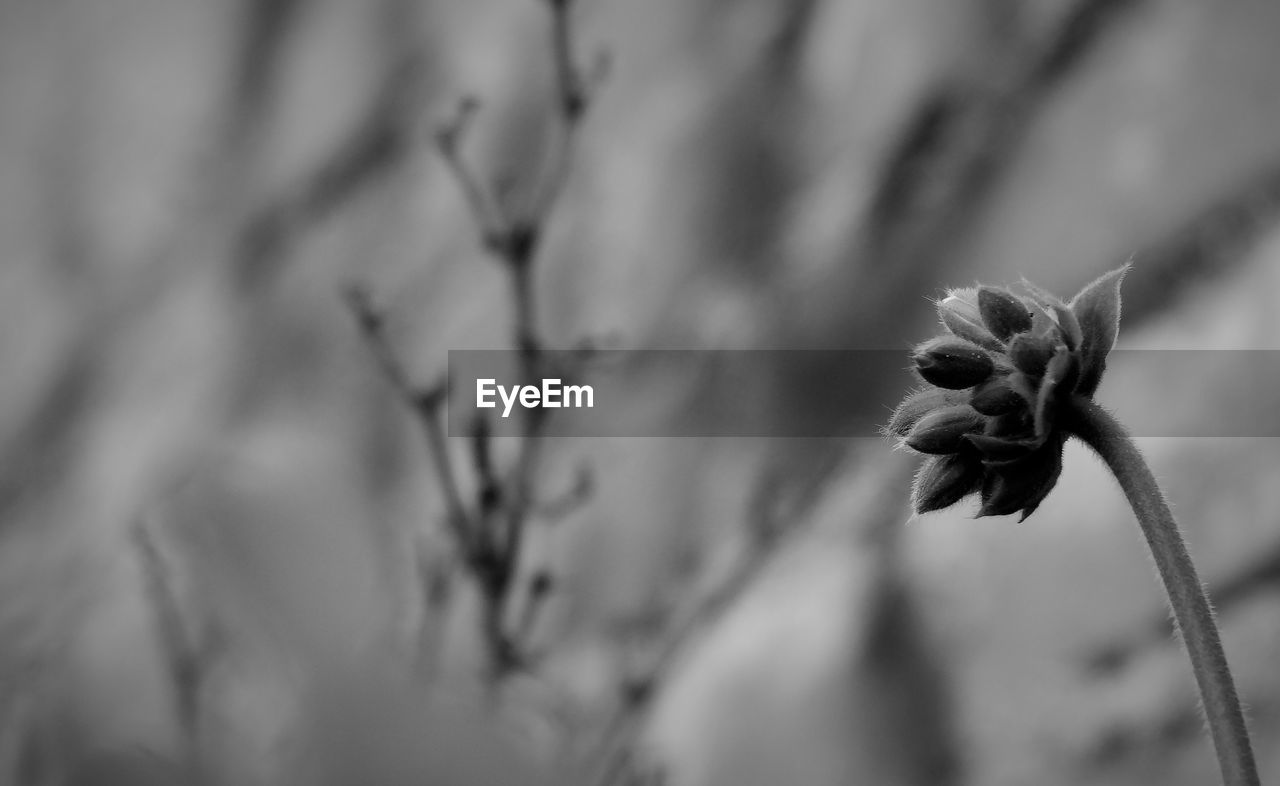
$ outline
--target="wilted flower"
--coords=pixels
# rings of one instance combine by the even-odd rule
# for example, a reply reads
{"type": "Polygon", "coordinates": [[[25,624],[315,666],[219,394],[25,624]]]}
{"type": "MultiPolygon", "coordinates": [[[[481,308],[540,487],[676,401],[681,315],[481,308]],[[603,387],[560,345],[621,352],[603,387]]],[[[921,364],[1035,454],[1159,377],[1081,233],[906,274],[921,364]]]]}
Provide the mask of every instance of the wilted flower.
{"type": "Polygon", "coordinates": [[[1091,398],[1097,389],[1118,331],[1121,284],[1127,265],[1094,281],[1067,303],[1027,283],[1025,296],[994,286],[955,290],[937,304],[940,318],[949,333],[921,344],[913,354],[914,369],[927,386],[902,401],[885,430],[908,448],[929,456],[917,475],[913,491],[913,508],[922,513],[947,507],[976,492],[983,502],[978,516],[1003,515],[1021,511],[1023,520],[1032,513],[1059,480],[1066,433],[1059,426],[1063,412],[1075,396],[1091,398]]]}

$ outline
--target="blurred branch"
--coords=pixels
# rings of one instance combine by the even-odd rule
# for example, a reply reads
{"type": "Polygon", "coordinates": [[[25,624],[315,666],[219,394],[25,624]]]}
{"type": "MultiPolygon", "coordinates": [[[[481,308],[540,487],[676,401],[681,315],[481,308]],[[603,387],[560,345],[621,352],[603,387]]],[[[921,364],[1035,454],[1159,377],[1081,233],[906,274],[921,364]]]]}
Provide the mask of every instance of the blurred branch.
{"type": "MultiPolygon", "coordinates": [[[[508,219],[502,236],[481,239],[507,270],[510,283],[513,314],[512,340],[517,352],[519,377],[525,383],[543,378],[547,363],[538,326],[533,276],[547,222],[568,178],[577,131],[590,105],[586,81],[575,63],[572,21],[573,0],[545,0],[551,16],[550,44],[555,80],[559,141],[549,159],[545,161],[536,199],[526,216],[508,219]]],[[[535,505],[533,485],[546,422],[546,411],[540,408],[522,410],[520,446],[504,501],[505,518],[501,531],[495,533],[497,563],[493,592],[501,599],[494,605],[500,614],[506,603],[512,578],[518,568],[528,519],[535,505]]]]}
{"type": "MultiPolygon", "coordinates": [[[[1081,772],[1081,780],[1094,779],[1099,771],[1120,767],[1135,759],[1148,761],[1184,750],[1202,737],[1204,733],[1203,720],[1199,708],[1180,704],[1137,719],[1127,718],[1106,723],[1097,737],[1082,753],[1074,754],[1081,772]]],[[[1276,703],[1271,699],[1255,700],[1250,702],[1250,718],[1253,723],[1264,724],[1276,715],[1276,703]]],[[[1179,690],[1170,686],[1169,693],[1180,694],[1179,690]]]]}
{"type": "MultiPolygon", "coordinates": [[[[470,442],[476,477],[476,499],[468,506],[459,490],[438,413],[448,393],[442,385],[424,392],[412,387],[382,334],[383,318],[356,289],[348,293],[348,302],[390,383],[411,406],[424,426],[447,502],[452,531],[471,575],[483,595],[481,627],[490,655],[490,680],[495,683],[528,663],[516,637],[506,631],[505,620],[521,558],[527,524],[535,506],[533,486],[546,420],[542,409],[528,409],[522,413],[519,448],[510,475],[501,475],[491,461],[489,422],[481,418],[474,421],[470,442]]],[[[588,107],[585,84],[572,55],[571,0],[545,0],[551,13],[551,44],[560,132],[554,154],[544,164],[534,205],[525,213],[515,216],[464,158],[463,147],[479,106],[476,98],[463,99],[455,116],[436,133],[438,151],[454,176],[473,215],[482,246],[502,264],[509,274],[513,315],[512,340],[516,350],[521,380],[541,379],[547,363],[538,327],[533,275],[545,223],[568,175],[574,135],[588,107]]],[[[544,591],[526,607],[527,615],[535,614],[544,591]]],[[[520,627],[531,626],[528,615],[520,627]]]]}
{"type": "Polygon", "coordinates": [[[1280,165],[1274,164],[1250,175],[1213,200],[1167,235],[1156,239],[1132,256],[1144,273],[1126,285],[1125,301],[1126,319],[1141,319],[1174,305],[1177,298],[1200,282],[1229,275],[1238,265],[1250,259],[1248,254],[1267,233],[1275,228],[1280,214],[1280,165]]]}
{"type": "Polygon", "coordinates": [[[361,119],[319,166],[280,196],[257,209],[247,220],[239,240],[234,271],[235,279],[243,289],[251,289],[274,276],[285,263],[288,246],[299,232],[321,221],[401,161],[412,148],[412,127],[422,74],[422,54],[410,48],[388,63],[383,83],[361,119]]]}
{"type": "Polygon", "coordinates": [[[345,290],[347,304],[385,379],[415,414],[423,432],[446,504],[446,522],[461,552],[469,558],[475,547],[469,527],[469,519],[449,452],[442,416],[448,390],[443,382],[423,388],[417,387],[410,379],[387,339],[385,331],[385,317],[374,305],[366,289],[353,285],[345,290]]]}
{"type": "Polygon", "coordinates": [[[467,96],[460,101],[453,118],[438,129],[435,138],[437,149],[442,159],[453,175],[463,193],[484,246],[491,249],[500,250],[502,244],[511,231],[511,221],[504,208],[462,157],[459,148],[460,141],[467,133],[476,114],[480,108],[480,101],[473,96],[467,96]]]}
{"type": "Polygon", "coordinates": [[[31,411],[22,413],[19,428],[7,438],[0,451],[0,527],[18,518],[14,513],[26,503],[46,499],[52,489],[66,483],[81,453],[77,449],[100,391],[102,336],[84,332],[63,353],[63,358],[33,400],[31,411]]]}
{"type": "Polygon", "coordinates": [[[580,69],[574,47],[574,32],[572,14],[575,0],[544,0],[551,12],[551,48],[556,95],[555,105],[559,127],[558,140],[550,155],[545,158],[540,188],[531,208],[528,223],[536,225],[544,222],[557,202],[569,175],[577,133],[589,107],[593,92],[607,74],[609,62],[604,54],[597,55],[590,73],[580,69]]]}
{"type": "Polygon", "coordinates": [[[171,689],[174,693],[175,713],[182,734],[187,760],[194,770],[200,771],[201,750],[200,735],[200,704],[202,689],[209,670],[208,653],[186,619],[172,570],[152,527],[146,519],[139,519],[132,529],[132,539],[143,574],[145,595],[151,607],[158,643],[169,671],[171,689]]]}
{"type": "MultiPolygon", "coordinates": [[[[519,631],[509,634],[504,624],[520,562],[527,523],[535,508],[533,483],[546,416],[540,408],[523,411],[520,446],[510,475],[503,476],[492,463],[490,426],[483,417],[473,422],[470,444],[476,479],[475,500],[465,502],[450,457],[440,412],[448,395],[444,384],[423,390],[414,387],[385,338],[384,320],[364,290],[353,288],[347,291],[347,302],[385,377],[422,423],[447,505],[449,526],[470,575],[482,593],[481,630],[489,652],[491,682],[495,683],[528,663],[518,639],[529,628],[546,591],[532,595],[519,631]]],[[[437,132],[435,139],[440,155],[456,179],[475,221],[481,244],[506,268],[510,283],[513,314],[512,340],[516,349],[521,380],[540,379],[547,365],[538,328],[533,274],[547,217],[567,178],[573,136],[588,106],[583,80],[573,63],[569,0],[546,0],[552,16],[552,46],[561,140],[549,164],[545,163],[537,201],[528,214],[515,217],[465,159],[462,148],[480,105],[473,97],[461,101],[456,115],[437,132]]],[[[550,590],[550,579],[535,586],[550,590]]]]}
{"type": "Polygon", "coordinates": [[[422,603],[422,618],[417,621],[417,642],[415,656],[418,674],[428,680],[435,674],[439,651],[443,641],[443,619],[432,625],[434,617],[446,614],[452,597],[454,561],[428,548],[421,538],[414,538],[414,567],[422,603]]]}
{"type": "Polygon", "coordinates": [[[796,479],[784,475],[780,467],[761,478],[749,506],[752,515],[745,528],[741,552],[726,574],[709,590],[696,595],[670,615],[657,638],[655,650],[641,669],[625,677],[619,693],[619,703],[604,728],[594,762],[598,769],[589,781],[596,786],[621,786],[644,781],[650,764],[638,759],[636,737],[646,728],[656,703],[674,668],[699,636],[717,624],[746,593],[787,540],[806,528],[801,524],[813,496],[806,501],[794,494],[787,494],[784,485],[796,479]]]}
{"type": "MultiPolygon", "coordinates": [[[[1165,646],[1173,640],[1174,628],[1168,614],[1160,614],[1140,625],[1137,633],[1099,648],[1086,658],[1086,669],[1098,676],[1108,675],[1121,671],[1146,651],[1165,646]]],[[[1217,612],[1222,613],[1260,593],[1280,587],[1280,546],[1275,546],[1238,570],[1212,583],[1213,599],[1217,612]]]]}
{"type": "Polygon", "coordinates": [[[900,232],[919,233],[918,220],[927,217],[931,236],[952,231],[996,179],[1003,167],[1016,160],[1013,150],[1056,86],[1069,76],[1118,21],[1141,4],[1142,0],[1081,0],[1073,5],[1048,39],[1013,69],[1013,78],[993,80],[991,85],[944,84],[925,97],[909,121],[879,180],[870,213],[872,233],[882,243],[900,232]]]}
{"type": "MultiPolygon", "coordinates": [[[[779,452],[762,473],[751,500],[741,550],[731,567],[706,592],[696,594],[667,619],[653,654],[641,669],[623,683],[618,707],[607,723],[592,764],[596,766],[589,782],[596,786],[627,786],[645,781],[654,763],[643,759],[637,745],[671,676],[695,643],[722,621],[751,589],[779,553],[814,526],[814,509],[823,496],[823,487],[841,476],[840,467],[865,466],[862,462],[849,463],[831,440],[800,440],[779,452]],[[794,458],[799,452],[814,454],[802,463],[794,458]],[[806,470],[796,473],[797,462],[806,470]]],[[[900,571],[895,550],[905,508],[900,495],[893,491],[911,470],[905,462],[891,462],[869,473],[868,489],[874,489],[865,504],[856,539],[873,553],[876,569],[864,613],[869,628],[859,635],[867,644],[858,661],[859,676],[880,691],[909,729],[911,777],[902,782],[937,784],[953,783],[958,758],[942,676],[918,633],[914,601],[900,571]]]]}
{"type": "Polygon", "coordinates": [[[1144,0],[1079,0],[1066,12],[1065,17],[1047,43],[1031,60],[1031,66],[1028,70],[1024,92],[1043,91],[1053,87],[1070,73],[1091,51],[1096,44],[1123,15],[1135,9],[1144,0]]]}
{"type": "Polygon", "coordinates": [[[270,106],[279,66],[289,35],[300,12],[305,4],[305,0],[241,0],[241,11],[243,15],[240,51],[233,64],[230,106],[228,114],[228,145],[242,145],[248,136],[255,132],[270,106]]]}
{"type": "Polygon", "coordinates": [[[578,468],[572,485],[558,496],[534,503],[534,512],[538,517],[550,521],[557,521],[566,518],[583,506],[590,500],[595,490],[593,474],[588,466],[583,465],[578,468]]]}
{"type": "MultiPolygon", "coordinates": [[[[952,252],[958,239],[973,225],[972,218],[1007,168],[1019,159],[1016,152],[1033,121],[1048,104],[1057,88],[1142,0],[1079,0],[1068,9],[1062,20],[1044,42],[1012,62],[1002,62],[985,75],[940,83],[928,92],[905,122],[897,144],[889,153],[873,189],[866,223],[861,227],[856,254],[866,266],[876,265],[875,275],[866,277],[860,298],[869,301],[900,299],[929,285],[926,280],[938,259],[952,252]]],[[[878,311],[853,309],[840,330],[871,342],[888,337],[878,311]]]]}

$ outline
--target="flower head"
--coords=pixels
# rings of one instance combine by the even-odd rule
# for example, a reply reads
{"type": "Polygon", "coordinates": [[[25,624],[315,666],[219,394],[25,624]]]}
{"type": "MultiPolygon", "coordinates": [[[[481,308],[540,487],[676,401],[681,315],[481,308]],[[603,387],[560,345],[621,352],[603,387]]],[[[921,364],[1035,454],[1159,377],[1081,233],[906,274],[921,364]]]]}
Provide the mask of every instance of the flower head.
{"type": "Polygon", "coordinates": [[[1091,398],[1097,389],[1118,332],[1121,282],[1128,265],[1096,279],[1067,303],[1024,281],[1026,295],[988,286],[952,291],[937,304],[939,316],[948,333],[920,344],[913,353],[914,369],[926,386],[908,396],[899,406],[885,430],[909,449],[928,456],[915,479],[912,506],[921,513],[948,507],[976,492],[983,501],[978,516],[1003,515],[1021,511],[1025,520],[1054,488],[1060,474],[1066,434],[1059,426],[1063,410],[1075,396],[1091,398]]]}

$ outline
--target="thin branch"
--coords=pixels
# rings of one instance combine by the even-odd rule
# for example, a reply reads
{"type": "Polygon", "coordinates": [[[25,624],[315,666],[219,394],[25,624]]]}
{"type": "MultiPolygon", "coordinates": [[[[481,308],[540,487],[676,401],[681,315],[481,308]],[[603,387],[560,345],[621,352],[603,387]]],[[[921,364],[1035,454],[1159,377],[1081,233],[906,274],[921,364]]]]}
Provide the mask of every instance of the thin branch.
{"type": "MultiPolygon", "coordinates": [[[[447,386],[443,384],[422,388],[415,386],[390,344],[385,333],[385,318],[373,304],[368,292],[359,286],[350,286],[344,293],[349,308],[384,377],[409,407],[422,427],[433,465],[445,499],[447,525],[463,563],[481,591],[482,607],[481,631],[488,649],[493,674],[504,675],[521,668],[523,661],[517,647],[504,630],[502,623],[511,572],[501,552],[495,545],[488,515],[477,505],[477,515],[470,514],[458,482],[442,417],[442,410],[447,400],[447,386]]],[[[423,564],[419,559],[418,568],[424,608],[430,605],[433,591],[431,577],[422,574],[423,564]]]]}
{"type": "MultiPolygon", "coordinates": [[[[521,421],[519,448],[510,473],[503,476],[492,463],[488,421],[474,421],[470,447],[476,475],[475,499],[469,505],[458,483],[441,417],[448,390],[443,384],[421,390],[412,382],[386,338],[383,316],[373,305],[367,291],[354,286],[346,291],[346,301],[384,376],[421,422],[446,502],[449,525],[467,569],[482,594],[480,630],[489,650],[491,684],[528,663],[517,642],[507,631],[504,624],[522,554],[528,518],[536,512],[533,488],[547,418],[541,409],[526,410],[521,421]]],[[[467,161],[463,149],[480,104],[474,97],[462,99],[455,114],[435,135],[436,148],[457,182],[474,221],[481,246],[502,263],[509,275],[513,315],[512,338],[521,378],[540,379],[547,364],[539,331],[533,273],[545,222],[566,181],[575,134],[588,106],[586,83],[573,61],[570,0],[546,0],[552,17],[551,45],[560,133],[554,151],[544,161],[534,204],[524,217],[516,217],[467,161]]],[[[420,575],[424,588],[430,583],[420,575]]],[[[540,597],[526,611],[541,603],[540,597]]]]}
{"type": "Polygon", "coordinates": [[[472,554],[475,547],[467,513],[449,452],[440,412],[446,401],[447,391],[443,383],[421,389],[412,382],[388,341],[385,330],[385,318],[373,303],[367,289],[353,284],[344,290],[345,299],[366,344],[378,363],[379,369],[395,391],[416,415],[424,432],[432,463],[445,498],[447,524],[464,556],[472,554]]]}
{"type": "MultiPolygon", "coordinates": [[[[536,225],[544,222],[557,202],[567,180],[572,162],[572,151],[580,125],[590,105],[590,89],[594,89],[578,66],[573,45],[573,0],[544,0],[551,11],[551,48],[556,95],[556,104],[559,126],[557,140],[550,155],[544,160],[544,170],[540,178],[540,187],[531,207],[529,223],[536,225]]],[[[596,71],[596,82],[603,78],[608,60],[600,59],[596,71]]]]}
{"type": "Polygon", "coordinates": [[[476,225],[477,232],[486,248],[496,252],[506,241],[511,232],[512,223],[502,204],[465,159],[461,151],[462,145],[480,108],[480,101],[473,96],[467,96],[460,101],[453,117],[438,129],[435,136],[436,147],[442,159],[459,185],[476,225]]]}
{"type": "Polygon", "coordinates": [[[556,590],[556,584],[553,574],[549,571],[544,569],[536,572],[529,580],[527,599],[520,622],[516,627],[516,638],[520,641],[527,641],[532,632],[547,601],[556,590]]]}
{"type": "MultiPolygon", "coordinates": [[[[543,163],[533,204],[524,216],[514,216],[465,160],[462,149],[479,103],[474,98],[464,99],[455,117],[436,134],[437,148],[458,183],[474,219],[482,246],[508,270],[513,313],[512,336],[520,378],[527,380],[542,378],[546,363],[538,321],[534,276],[545,225],[567,179],[577,130],[589,106],[585,80],[575,64],[571,20],[572,0],[546,0],[551,16],[551,50],[556,92],[555,106],[560,126],[555,147],[543,163]]],[[[522,554],[527,525],[535,507],[533,488],[546,424],[546,411],[532,408],[523,412],[520,433],[520,446],[510,475],[501,484],[489,463],[487,423],[484,432],[473,435],[473,450],[480,482],[478,508],[483,511],[473,569],[486,599],[481,623],[487,639],[494,645],[494,680],[522,663],[517,646],[505,632],[503,622],[522,554]]]]}
{"type": "MultiPolygon", "coordinates": [[[[514,315],[513,335],[521,379],[533,380],[544,376],[546,360],[538,328],[533,272],[545,224],[560,197],[568,177],[578,130],[591,104],[586,82],[577,66],[574,53],[572,20],[573,0],[546,0],[551,14],[551,49],[556,88],[558,117],[560,126],[559,143],[546,161],[537,198],[527,219],[514,225],[511,239],[501,248],[510,273],[514,315]]],[[[541,450],[541,437],[546,425],[546,410],[532,409],[524,412],[521,450],[516,462],[503,555],[513,570],[519,559],[528,518],[535,506],[532,489],[535,469],[541,450]]]]}
{"type": "Polygon", "coordinates": [[[497,511],[503,503],[501,481],[498,476],[492,461],[491,429],[488,419],[479,414],[473,422],[471,438],[474,469],[477,480],[477,500],[482,517],[488,517],[497,511]]]}

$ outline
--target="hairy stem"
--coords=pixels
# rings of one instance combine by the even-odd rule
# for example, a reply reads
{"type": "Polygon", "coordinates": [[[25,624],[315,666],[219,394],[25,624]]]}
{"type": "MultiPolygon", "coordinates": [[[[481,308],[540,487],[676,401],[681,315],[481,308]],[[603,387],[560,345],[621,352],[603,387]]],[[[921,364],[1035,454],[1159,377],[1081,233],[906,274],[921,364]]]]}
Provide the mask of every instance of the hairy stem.
{"type": "Polygon", "coordinates": [[[1172,514],[1144,458],[1123,426],[1108,412],[1089,399],[1076,396],[1071,403],[1068,430],[1096,451],[1118,480],[1140,524],[1165,587],[1184,644],[1190,658],[1225,785],[1230,786],[1258,786],[1259,779],[1242,711],[1211,606],[1172,514]]]}

